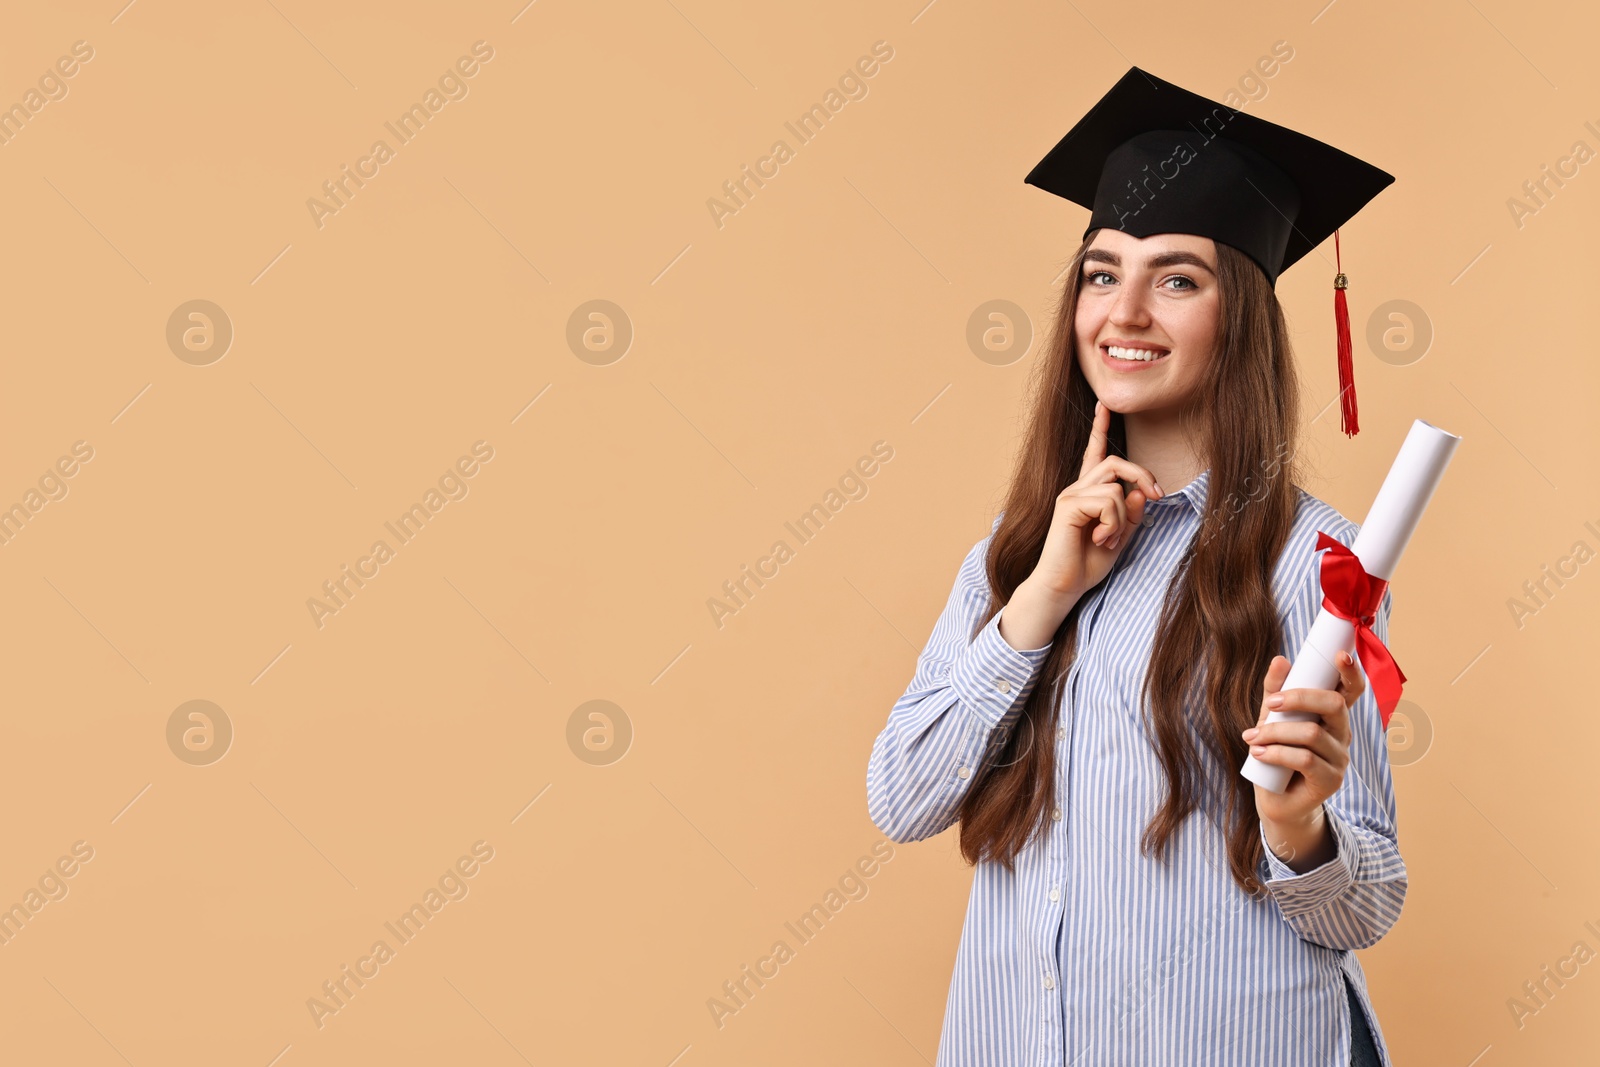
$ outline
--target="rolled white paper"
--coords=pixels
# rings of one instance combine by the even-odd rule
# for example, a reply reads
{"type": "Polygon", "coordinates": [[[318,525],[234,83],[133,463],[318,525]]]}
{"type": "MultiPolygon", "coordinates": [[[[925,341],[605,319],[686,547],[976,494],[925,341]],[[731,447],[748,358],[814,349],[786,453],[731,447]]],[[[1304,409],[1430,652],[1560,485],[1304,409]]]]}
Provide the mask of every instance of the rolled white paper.
{"type": "MultiPolygon", "coordinates": [[[[1461,439],[1418,418],[1413,424],[1350,549],[1369,575],[1389,581],[1461,439]]],[[[1335,657],[1340,650],[1355,655],[1355,625],[1321,608],[1293,662],[1281,689],[1309,688],[1335,689],[1340,681],[1335,657]]],[[[1294,771],[1247,756],[1240,773],[1252,782],[1274,793],[1284,793],[1294,771]]],[[[1265,722],[1319,720],[1319,715],[1298,711],[1272,711],[1265,722]]]]}

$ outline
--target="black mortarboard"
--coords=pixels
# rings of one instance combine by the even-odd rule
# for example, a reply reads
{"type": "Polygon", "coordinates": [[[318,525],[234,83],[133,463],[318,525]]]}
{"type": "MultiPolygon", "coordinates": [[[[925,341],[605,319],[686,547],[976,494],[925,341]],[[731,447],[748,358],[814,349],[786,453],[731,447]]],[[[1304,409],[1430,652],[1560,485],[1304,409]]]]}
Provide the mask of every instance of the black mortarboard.
{"type": "MultiPolygon", "coordinates": [[[[1193,233],[1229,245],[1250,256],[1274,286],[1278,275],[1332,235],[1345,222],[1395,179],[1392,175],[1323,142],[1188,91],[1133,66],[1028,174],[1024,181],[1092,210],[1085,233],[1106,226],[1140,238],[1159,233],[1193,233]]],[[[1344,432],[1357,432],[1344,273],[1334,278],[1344,432]]]]}

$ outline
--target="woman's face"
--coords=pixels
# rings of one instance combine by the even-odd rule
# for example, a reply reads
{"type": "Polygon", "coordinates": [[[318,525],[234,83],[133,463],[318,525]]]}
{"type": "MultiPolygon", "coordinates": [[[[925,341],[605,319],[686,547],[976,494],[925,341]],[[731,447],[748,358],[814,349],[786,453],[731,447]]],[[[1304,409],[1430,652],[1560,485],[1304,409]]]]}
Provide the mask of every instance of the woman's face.
{"type": "Polygon", "coordinates": [[[1159,234],[1140,239],[1113,228],[1099,230],[1084,258],[1075,321],[1078,361],[1096,396],[1116,413],[1177,413],[1186,407],[1211,363],[1219,314],[1215,243],[1209,238],[1185,234],[1159,234]],[[1124,359],[1130,347],[1147,360],[1124,359]]]}

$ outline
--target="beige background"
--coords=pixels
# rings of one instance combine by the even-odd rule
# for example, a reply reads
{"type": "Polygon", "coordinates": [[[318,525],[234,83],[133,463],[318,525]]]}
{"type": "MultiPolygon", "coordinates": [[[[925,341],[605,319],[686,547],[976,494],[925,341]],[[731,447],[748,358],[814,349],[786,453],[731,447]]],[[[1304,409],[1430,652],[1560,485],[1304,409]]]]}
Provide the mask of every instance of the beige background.
{"type": "MultiPolygon", "coordinates": [[[[1407,674],[1410,723],[1393,756],[1410,893],[1399,925],[1362,958],[1391,1044],[1403,1064],[1535,1064],[1593,1056],[1600,969],[1587,965],[1520,1027],[1506,1002],[1600,928],[1589,667],[1600,578],[1586,565],[1520,627],[1508,603],[1581,542],[1599,549],[1592,315],[1600,178],[1585,168],[1519,228],[1506,202],[1600,126],[1595,11],[1583,4],[1308,2],[1201,5],[629,3],[108,2],[13,6],[0,42],[0,102],[19,101],[77,40],[94,54],[0,151],[7,214],[0,504],[20,503],[80,440],[94,453],[0,550],[7,658],[0,905],[63,885],[0,949],[6,1061],[96,1064],[562,1063],[692,1065],[932,1062],[971,877],[950,834],[895,850],[826,928],[720,1029],[706,1006],[881,839],[864,812],[866,758],[971,545],[987,531],[1014,455],[1023,381],[1043,342],[986,363],[966,343],[968,317],[987,300],[1014,301],[1039,330],[1087,212],[1023,184],[1024,173],[1130,64],[1219,97],[1283,40],[1294,50],[1247,108],[1373,160],[1399,178],[1344,231],[1363,432],[1346,441],[1330,408],[1306,438],[1316,493],[1359,521],[1413,418],[1426,418],[1466,439],[1397,577],[1392,648],[1407,674]],[[719,629],[706,606],[880,440],[894,452],[829,526],[719,629]],[[494,57],[320,229],[306,205],[479,40],[494,57]],[[494,857],[320,1029],[307,1005],[480,840],[494,857]],[[494,457],[320,629],[306,602],[357,560],[479,440],[494,457]],[[894,54],[809,145],[784,130],[880,40],[894,54]],[[165,340],[169,317],[189,300],[212,300],[233,324],[230,348],[181,361],[165,340]],[[213,701],[235,734],[220,761],[168,746],[168,719],[190,700],[213,701]],[[782,137],[796,155],[719,230],[706,202],[782,137]],[[569,318],[594,299],[620,307],[632,342],[581,360],[567,340],[569,318]],[[1414,303],[1432,346],[1378,354],[1365,343],[1369,316],[1391,299],[1414,303]],[[588,700],[613,702],[611,763],[585,763],[568,723],[588,700]],[[59,884],[44,876],[80,840],[94,855],[59,884]]],[[[1335,395],[1330,243],[1281,280],[1314,415],[1335,395]]]]}

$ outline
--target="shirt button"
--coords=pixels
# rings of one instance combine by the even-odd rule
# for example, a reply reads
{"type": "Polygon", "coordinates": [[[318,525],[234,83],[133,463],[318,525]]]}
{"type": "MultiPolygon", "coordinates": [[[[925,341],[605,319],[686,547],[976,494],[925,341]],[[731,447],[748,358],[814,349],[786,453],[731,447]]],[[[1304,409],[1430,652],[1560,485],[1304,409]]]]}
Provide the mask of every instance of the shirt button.
{"type": "Polygon", "coordinates": [[[1046,989],[1053,989],[1055,985],[1053,977],[1047,975],[1044,980],[1044,985],[1046,989]]]}
{"type": "Polygon", "coordinates": [[[995,686],[998,691],[1002,693],[1009,693],[1011,689],[1011,684],[1008,679],[1002,677],[996,679],[995,686]]]}
{"type": "Polygon", "coordinates": [[[970,768],[963,766],[957,770],[958,777],[964,779],[968,778],[970,774],[970,768]]]}
{"type": "Polygon", "coordinates": [[[1060,821],[1062,817],[1062,813],[1060,808],[1056,808],[1053,812],[1052,817],[1054,821],[1060,821]]]}
{"type": "Polygon", "coordinates": [[[1066,727],[1058,727],[1057,738],[1059,739],[1065,739],[1066,733],[1066,727]]]}
{"type": "Polygon", "coordinates": [[[1059,891],[1058,887],[1052,887],[1049,894],[1049,899],[1054,902],[1059,900],[1059,891]]]}

